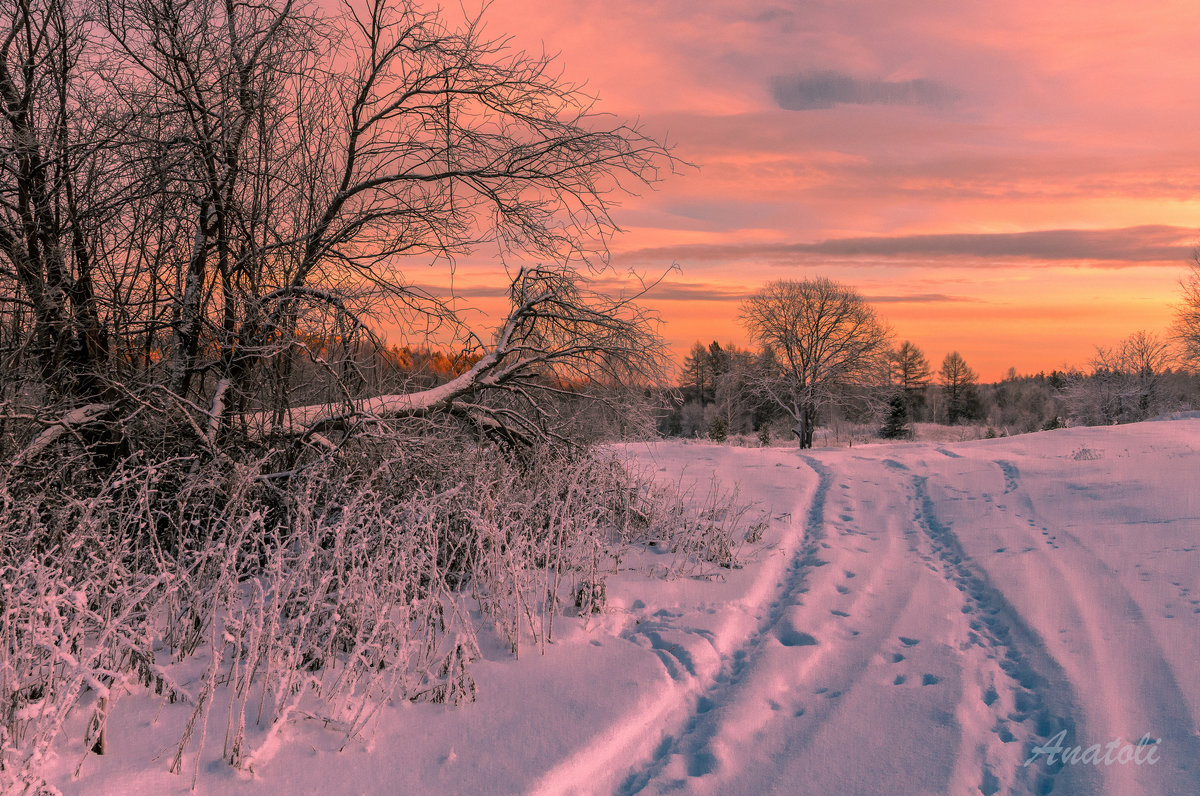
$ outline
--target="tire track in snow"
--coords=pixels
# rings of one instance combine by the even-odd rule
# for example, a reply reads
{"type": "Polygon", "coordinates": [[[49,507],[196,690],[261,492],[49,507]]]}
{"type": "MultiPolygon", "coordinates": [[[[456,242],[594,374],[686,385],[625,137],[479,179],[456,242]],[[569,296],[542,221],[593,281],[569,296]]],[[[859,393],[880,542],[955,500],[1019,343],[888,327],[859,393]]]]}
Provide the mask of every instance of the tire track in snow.
{"type": "Polygon", "coordinates": [[[718,729],[712,715],[713,710],[729,699],[746,674],[755,651],[770,638],[776,638],[786,646],[806,646],[814,642],[804,634],[781,629],[787,610],[798,602],[807,590],[807,576],[811,570],[826,563],[820,560],[821,543],[824,539],[824,521],[825,507],[833,479],[832,471],[809,457],[800,457],[817,474],[818,482],[805,519],[805,540],[788,565],[783,585],[774,595],[769,610],[749,637],[734,651],[711,684],[703,690],[676,734],[664,736],[649,761],[628,773],[617,789],[618,794],[635,794],[642,791],[661,774],[676,755],[687,758],[687,775],[693,777],[703,776],[713,770],[717,761],[707,746],[718,729]]]}
{"type": "MultiPolygon", "coordinates": [[[[1070,606],[1089,647],[1086,657],[1095,664],[1092,670],[1095,681],[1087,684],[1104,695],[1113,734],[1131,730],[1118,718],[1141,712],[1153,719],[1154,727],[1145,727],[1162,740],[1162,761],[1148,773],[1158,777],[1154,787],[1170,793],[1200,793],[1200,727],[1156,637],[1150,630],[1138,603],[1111,570],[1078,536],[1060,528],[1050,537],[1048,529],[1035,519],[1036,509],[1028,492],[1017,494],[1024,515],[1012,515],[1051,540],[1054,550],[1065,544],[1070,555],[1080,558],[1087,571],[1081,571],[1079,564],[1067,570],[1060,566],[1057,557],[1040,550],[1040,558],[1053,573],[1054,583],[1062,584],[1053,597],[1070,606]],[[1113,657],[1105,628],[1097,626],[1096,607],[1102,607],[1100,622],[1124,617],[1122,647],[1138,649],[1138,664],[1131,671],[1124,666],[1119,653],[1113,657]]],[[[1115,788],[1119,792],[1148,785],[1130,778],[1128,766],[1104,772],[1109,775],[1108,790],[1115,788]]],[[[994,460],[1005,478],[1005,495],[1018,491],[1022,477],[1016,465],[1003,460],[994,460]]],[[[1084,743],[1084,736],[1074,736],[1074,743],[1084,743]]]]}
{"type": "MultiPolygon", "coordinates": [[[[718,681],[702,695],[678,734],[663,739],[649,763],[629,774],[618,793],[683,791],[701,793],[756,793],[782,789],[802,793],[868,792],[899,766],[910,765],[905,786],[923,792],[945,791],[964,782],[953,778],[957,760],[936,750],[953,750],[961,737],[952,715],[963,697],[961,676],[945,655],[951,650],[935,639],[957,622],[950,616],[931,625],[921,617],[944,607],[944,597],[957,592],[916,546],[924,537],[916,525],[917,502],[904,464],[857,457],[848,468],[806,459],[825,487],[806,509],[808,554],[798,550],[790,583],[780,589],[770,614],[759,622],[753,637],[737,651],[718,681]],[[914,710],[933,719],[917,733],[905,731],[914,710]],[[872,722],[871,715],[881,710],[883,722],[872,722]]],[[[973,783],[987,782],[982,771],[975,771],[973,783]]]]}
{"type": "MultiPolygon", "coordinates": [[[[1101,577],[1105,594],[1095,602],[1106,602],[1108,616],[1123,616],[1128,635],[1122,642],[1124,646],[1138,650],[1137,668],[1121,677],[1106,667],[1101,668],[1113,683],[1108,687],[1114,703],[1123,703],[1133,699],[1138,709],[1152,717],[1154,727],[1145,727],[1162,740],[1160,755],[1168,766],[1177,770],[1175,781],[1166,786],[1173,792],[1200,793],[1200,723],[1194,715],[1157,638],[1150,630],[1140,606],[1117,578],[1101,577]]],[[[1071,533],[1059,530],[1058,535],[1062,536],[1076,553],[1087,557],[1094,565],[1096,572],[1103,572],[1108,568],[1071,533]]],[[[1063,573],[1064,582],[1075,579],[1063,573]]],[[[1127,711],[1117,710],[1116,715],[1125,715],[1127,711]]]]}
{"type": "MultiPolygon", "coordinates": [[[[1002,655],[999,666],[1015,683],[1014,701],[1017,711],[1009,717],[1026,725],[1037,739],[1046,740],[1066,729],[1068,738],[1084,737],[1079,701],[1065,673],[1038,636],[990,581],[987,575],[964,551],[952,529],[938,520],[934,504],[927,487],[928,476],[913,476],[912,482],[918,503],[918,521],[934,552],[942,563],[945,575],[963,595],[975,643],[991,647],[1002,655]]],[[[1034,793],[1047,794],[1052,792],[1095,793],[1100,781],[1095,772],[1079,767],[1065,773],[1061,762],[1048,767],[1040,757],[1037,767],[1015,772],[1019,776],[1038,771],[1035,781],[1023,783],[1034,793]]],[[[1017,489],[1017,468],[1005,462],[1003,468],[1007,494],[1017,489]]],[[[1027,760],[1036,743],[1029,741],[1024,756],[1027,760]]]]}

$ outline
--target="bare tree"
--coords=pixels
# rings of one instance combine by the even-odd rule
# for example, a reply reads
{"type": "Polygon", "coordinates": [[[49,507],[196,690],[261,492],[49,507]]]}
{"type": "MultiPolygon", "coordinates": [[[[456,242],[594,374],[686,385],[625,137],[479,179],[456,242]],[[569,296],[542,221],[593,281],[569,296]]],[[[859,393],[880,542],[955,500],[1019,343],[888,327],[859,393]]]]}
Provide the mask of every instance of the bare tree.
{"type": "Polygon", "coordinates": [[[522,434],[548,418],[545,400],[556,382],[615,375],[620,361],[646,378],[660,350],[653,340],[653,320],[629,298],[600,295],[587,278],[607,266],[611,196],[656,179],[675,163],[666,147],[633,126],[611,121],[543,55],[513,51],[505,40],[487,37],[478,18],[457,26],[407,0],[375,0],[326,18],[291,0],[249,4],[227,0],[14,0],[0,56],[0,97],[5,105],[0,231],[0,297],[7,360],[16,374],[32,362],[48,397],[21,400],[61,405],[46,431],[149,408],[204,446],[231,432],[305,434],[304,422],[361,414],[374,385],[362,353],[378,344],[370,328],[384,316],[416,338],[434,330],[478,360],[450,391],[379,405],[422,413],[504,389],[504,406],[475,405],[472,416],[522,434]],[[512,285],[512,314],[491,334],[473,330],[448,303],[404,278],[405,264],[441,265],[449,275],[457,257],[494,250],[512,285]],[[308,395],[325,405],[292,411],[308,395]]]}
{"type": "Polygon", "coordinates": [[[890,369],[891,378],[896,386],[906,392],[923,388],[928,384],[932,376],[932,372],[924,353],[910,341],[905,341],[891,352],[890,369]]]}
{"type": "Polygon", "coordinates": [[[939,376],[946,402],[947,422],[952,426],[962,420],[974,419],[979,413],[979,402],[977,392],[978,375],[968,365],[959,352],[953,351],[946,355],[939,372],[939,376]]]}
{"type": "Polygon", "coordinates": [[[743,302],[740,315],[752,339],[765,350],[755,385],[795,421],[794,430],[802,447],[810,447],[820,411],[886,382],[891,334],[866,301],[851,288],[822,277],[799,281],[778,279],[743,302]]]}
{"type": "Polygon", "coordinates": [[[723,349],[714,342],[710,348],[714,355],[715,371],[714,401],[713,405],[714,415],[721,417],[729,433],[740,434],[749,431],[753,426],[755,414],[753,380],[756,363],[754,353],[728,343],[723,349]]]}
{"type": "MultiPolygon", "coordinates": [[[[680,386],[686,399],[694,400],[703,405],[710,403],[714,398],[716,374],[714,358],[709,347],[698,341],[693,346],[689,354],[684,358],[680,382],[680,386]]],[[[713,346],[720,350],[719,345],[714,341],[713,346]]]]}
{"type": "Polygon", "coordinates": [[[1171,363],[1171,348],[1168,342],[1156,334],[1142,330],[1134,333],[1112,348],[1097,347],[1097,354],[1092,363],[1095,369],[1133,375],[1139,374],[1152,375],[1162,373],[1171,363]]]}
{"type": "Polygon", "coordinates": [[[898,408],[894,403],[889,400],[889,412],[893,415],[892,426],[899,422],[895,417],[895,412],[901,412],[906,422],[916,420],[919,413],[923,412],[925,404],[925,390],[931,379],[933,373],[923,351],[910,341],[905,341],[892,351],[890,357],[890,378],[892,384],[902,399],[902,406],[898,408]]]}
{"type": "Polygon", "coordinates": [[[108,344],[98,308],[94,254],[85,232],[89,214],[109,196],[96,161],[110,143],[89,114],[95,103],[91,88],[75,74],[87,44],[88,21],[82,10],[58,0],[16,0],[0,4],[0,105],[4,135],[0,136],[0,254],[8,267],[0,271],[0,308],[9,336],[7,371],[16,372],[27,355],[43,387],[55,396],[94,397],[99,393],[98,373],[108,355],[108,344]]]}
{"type": "Polygon", "coordinates": [[[1179,344],[1183,361],[1193,368],[1200,369],[1200,250],[1193,255],[1188,274],[1181,282],[1181,302],[1176,308],[1176,320],[1174,330],[1175,337],[1179,344]]]}
{"type": "Polygon", "coordinates": [[[1169,343],[1157,335],[1139,330],[1112,348],[1097,347],[1097,353],[1092,362],[1093,372],[1087,376],[1079,375],[1068,385],[1067,396],[1072,415],[1077,421],[1092,425],[1134,422],[1149,418],[1157,411],[1164,409],[1162,397],[1163,374],[1171,362],[1171,349],[1169,343]]]}

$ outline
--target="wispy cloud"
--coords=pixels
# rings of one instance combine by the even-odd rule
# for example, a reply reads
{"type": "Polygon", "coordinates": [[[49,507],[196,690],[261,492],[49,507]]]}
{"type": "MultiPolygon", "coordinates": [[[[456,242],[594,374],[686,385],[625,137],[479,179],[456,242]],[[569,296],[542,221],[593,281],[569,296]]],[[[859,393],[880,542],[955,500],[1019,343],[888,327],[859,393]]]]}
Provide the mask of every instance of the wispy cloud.
{"type": "Polygon", "coordinates": [[[1060,229],[1005,233],[960,233],[840,238],[811,243],[771,244],[697,244],[643,249],[626,253],[621,259],[631,262],[647,262],[664,260],[693,261],[790,261],[820,256],[851,258],[971,258],[977,260],[1020,260],[1058,262],[1098,262],[1114,268],[1123,264],[1178,263],[1188,258],[1200,236],[1200,230],[1161,225],[1145,225],[1115,229],[1087,230],[1060,229]]]}
{"type": "Polygon", "coordinates": [[[891,105],[941,108],[952,104],[957,95],[953,89],[940,82],[921,78],[901,81],[857,78],[849,74],[830,70],[823,70],[774,77],[769,80],[769,87],[773,98],[781,109],[796,111],[827,109],[840,105],[891,105]]]}
{"type": "MultiPolygon", "coordinates": [[[[651,302],[664,301],[683,301],[740,302],[754,292],[753,288],[706,282],[694,282],[690,283],[662,283],[655,286],[647,293],[646,300],[651,302]]],[[[896,293],[862,296],[867,302],[878,304],[912,304],[968,302],[979,303],[981,299],[942,293],[927,292],[907,294],[896,293]]]]}
{"type": "MultiPolygon", "coordinates": [[[[644,300],[653,303],[665,301],[696,302],[740,302],[751,294],[755,288],[712,282],[680,282],[664,281],[651,285],[644,285],[636,280],[616,278],[602,278],[591,281],[594,288],[612,295],[630,295],[648,287],[644,300]]],[[[932,292],[910,294],[896,293],[863,296],[868,302],[878,304],[899,304],[979,302],[977,298],[932,292]]],[[[507,287],[483,285],[455,286],[453,295],[460,298],[504,298],[507,294],[507,287]]],[[[449,287],[429,284],[414,286],[426,295],[447,297],[452,294],[449,287]]]]}
{"type": "Polygon", "coordinates": [[[407,286],[410,290],[428,296],[441,298],[454,297],[462,299],[485,298],[503,298],[509,294],[509,284],[499,276],[495,284],[455,284],[452,288],[449,284],[415,283],[407,286]]]}
{"type": "Polygon", "coordinates": [[[960,303],[964,302],[981,303],[981,299],[937,293],[920,293],[922,294],[899,295],[867,295],[863,297],[867,302],[876,304],[885,303],[889,304],[902,303],[960,303]]]}
{"type": "Polygon", "coordinates": [[[648,293],[647,298],[652,301],[740,301],[746,298],[751,292],[743,288],[710,283],[663,283],[656,286],[648,293]]]}

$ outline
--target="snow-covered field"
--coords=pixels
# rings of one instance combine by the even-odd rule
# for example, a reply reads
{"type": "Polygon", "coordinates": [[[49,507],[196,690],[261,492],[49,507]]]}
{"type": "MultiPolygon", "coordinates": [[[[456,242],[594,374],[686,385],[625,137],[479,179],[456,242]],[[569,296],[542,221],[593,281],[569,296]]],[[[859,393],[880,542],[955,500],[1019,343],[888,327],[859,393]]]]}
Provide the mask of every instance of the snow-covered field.
{"type": "MultiPolygon", "coordinates": [[[[1064,430],[996,440],[876,445],[833,450],[753,449],[674,441],[629,447],[629,454],[670,481],[740,483],[741,498],[756,501],[772,518],[761,543],[741,549],[743,565],[716,578],[663,581],[644,575],[647,554],[607,580],[607,610],[592,619],[562,618],[557,643],[514,661],[499,641],[474,668],[479,701],[461,708],[405,703],[385,708],[371,742],[337,751],[341,737],[299,718],[285,741],[249,775],[220,763],[219,727],[197,771],[200,792],[245,793],[813,793],[1022,793],[1195,794],[1200,787],[1200,418],[1108,428],[1064,430]]],[[[63,757],[54,783],[65,793],[186,793],[193,777],[166,773],[178,735],[161,729],[180,711],[136,711],[136,696],[110,720],[107,755],[88,757],[77,780],[69,776],[79,756],[63,757]]]]}

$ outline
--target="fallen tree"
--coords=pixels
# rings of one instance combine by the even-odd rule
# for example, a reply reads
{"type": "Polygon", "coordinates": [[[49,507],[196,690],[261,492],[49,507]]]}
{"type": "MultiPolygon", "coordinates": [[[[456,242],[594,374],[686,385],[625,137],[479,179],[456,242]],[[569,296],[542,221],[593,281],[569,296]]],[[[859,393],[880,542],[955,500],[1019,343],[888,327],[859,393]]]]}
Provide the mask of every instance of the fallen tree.
{"type": "MultiPolygon", "coordinates": [[[[526,442],[564,439],[556,423],[555,401],[564,395],[603,402],[606,396],[589,392],[588,386],[619,384],[657,385],[667,367],[665,349],[654,327],[655,317],[637,302],[648,288],[642,286],[631,295],[611,297],[592,289],[587,278],[567,267],[522,269],[510,283],[510,312],[486,345],[479,341],[473,364],[458,376],[434,387],[410,392],[345,398],[340,401],[237,412],[229,410],[229,380],[218,381],[208,408],[174,399],[156,404],[158,410],[182,416],[196,443],[214,450],[230,434],[260,445],[289,438],[303,438],[331,448],[333,431],[343,435],[374,420],[442,415],[459,418],[508,439],[526,442]]],[[[13,466],[28,463],[63,435],[89,427],[122,425],[121,405],[143,410],[151,405],[144,399],[132,396],[121,404],[90,404],[70,410],[52,420],[12,461],[13,466]]]]}
{"type": "Polygon", "coordinates": [[[450,413],[524,439],[555,437],[549,402],[564,390],[561,384],[659,383],[667,365],[663,344],[653,328],[654,317],[637,303],[644,289],[629,297],[610,297],[590,289],[586,279],[568,268],[523,269],[510,284],[511,311],[472,367],[444,384],[416,392],[347,399],[343,402],[246,413],[239,419],[253,439],[283,436],[309,436],[365,420],[450,413]],[[502,407],[489,399],[501,393],[516,402],[502,407]]]}

